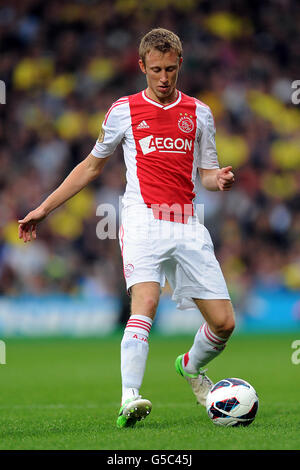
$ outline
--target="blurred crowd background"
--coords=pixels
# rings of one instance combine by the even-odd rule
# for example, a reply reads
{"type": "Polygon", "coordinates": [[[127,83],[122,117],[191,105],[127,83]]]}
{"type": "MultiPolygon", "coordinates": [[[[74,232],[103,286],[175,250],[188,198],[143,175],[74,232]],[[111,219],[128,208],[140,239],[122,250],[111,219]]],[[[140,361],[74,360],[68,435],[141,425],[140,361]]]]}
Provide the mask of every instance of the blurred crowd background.
{"type": "Polygon", "coordinates": [[[34,208],[58,185],[75,165],[89,154],[98,136],[104,115],[112,102],[122,96],[138,92],[145,87],[145,79],[138,69],[138,47],[141,37],[152,28],[160,26],[173,30],[183,39],[184,59],[178,86],[184,92],[200,99],[212,108],[217,128],[217,147],[221,166],[232,165],[236,176],[236,184],[233,190],[224,194],[209,192],[203,189],[197,197],[197,202],[205,204],[205,222],[213,238],[217,257],[221,264],[235,305],[240,306],[251,289],[258,285],[273,289],[300,290],[300,106],[292,103],[292,82],[300,79],[300,3],[292,0],[251,1],[169,0],[129,0],[73,1],[12,0],[0,3],[0,79],[6,83],[6,104],[0,104],[0,295],[64,293],[83,296],[117,295],[122,298],[124,310],[128,307],[118,240],[99,240],[95,231],[100,218],[95,212],[100,203],[112,203],[118,212],[119,198],[125,187],[125,171],[121,148],[116,151],[101,177],[40,225],[37,241],[25,245],[17,239],[17,220],[34,208]]]}

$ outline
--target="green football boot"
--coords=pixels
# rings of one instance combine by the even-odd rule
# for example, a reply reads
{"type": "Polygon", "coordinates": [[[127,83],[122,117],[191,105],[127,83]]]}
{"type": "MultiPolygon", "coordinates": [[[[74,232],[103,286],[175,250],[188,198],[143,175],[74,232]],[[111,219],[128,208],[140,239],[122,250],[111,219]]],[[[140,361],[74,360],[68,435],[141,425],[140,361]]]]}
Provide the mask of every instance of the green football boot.
{"type": "Polygon", "coordinates": [[[150,413],[152,409],[152,404],[149,400],[145,399],[139,396],[126,400],[122,406],[121,406],[117,420],[117,427],[120,428],[129,427],[133,427],[137,421],[145,419],[150,413]]]}

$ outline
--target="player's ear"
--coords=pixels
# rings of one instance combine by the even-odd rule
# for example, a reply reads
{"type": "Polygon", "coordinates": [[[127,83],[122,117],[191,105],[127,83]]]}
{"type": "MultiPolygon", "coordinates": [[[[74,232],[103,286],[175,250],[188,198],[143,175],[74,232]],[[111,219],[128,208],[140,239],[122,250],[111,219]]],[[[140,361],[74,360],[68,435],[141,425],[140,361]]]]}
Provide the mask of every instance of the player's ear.
{"type": "Polygon", "coordinates": [[[181,56],[179,59],[179,69],[181,67],[183,60],[183,59],[181,56]]]}
{"type": "Polygon", "coordinates": [[[144,63],[141,58],[140,60],[139,58],[138,64],[139,62],[139,66],[141,70],[145,75],[146,73],[146,68],[144,63]]]}

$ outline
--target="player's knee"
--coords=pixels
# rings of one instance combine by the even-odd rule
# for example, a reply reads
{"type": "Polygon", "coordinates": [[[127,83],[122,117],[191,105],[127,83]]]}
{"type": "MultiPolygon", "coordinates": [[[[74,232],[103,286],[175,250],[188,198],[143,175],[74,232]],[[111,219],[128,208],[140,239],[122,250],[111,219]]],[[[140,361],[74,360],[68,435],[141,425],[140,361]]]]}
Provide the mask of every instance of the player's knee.
{"type": "Polygon", "coordinates": [[[150,296],[143,299],[144,307],[147,312],[154,314],[156,311],[158,304],[158,302],[156,298],[150,296]]]}
{"type": "Polygon", "coordinates": [[[233,332],[235,327],[235,321],[234,317],[229,316],[231,317],[225,318],[223,319],[214,325],[215,334],[221,337],[227,338],[228,337],[229,338],[233,332]]]}
{"type": "MultiPolygon", "coordinates": [[[[134,304],[138,304],[138,310],[141,314],[149,316],[151,316],[155,315],[158,304],[158,300],[155,297],[151,296],[143,296],[143,297],[139,299],[140,300],[134,304]]],[[[133,314],[136,312],[132,312],[133,314]]]]}
{"type": "Polygon", "coordinates": [[[232,316],[230,319],[228,319],[224,326],[224,330],[223,330],[228,336],[229,337],[233,332],[235,328],[235,320],[232,316]]]}

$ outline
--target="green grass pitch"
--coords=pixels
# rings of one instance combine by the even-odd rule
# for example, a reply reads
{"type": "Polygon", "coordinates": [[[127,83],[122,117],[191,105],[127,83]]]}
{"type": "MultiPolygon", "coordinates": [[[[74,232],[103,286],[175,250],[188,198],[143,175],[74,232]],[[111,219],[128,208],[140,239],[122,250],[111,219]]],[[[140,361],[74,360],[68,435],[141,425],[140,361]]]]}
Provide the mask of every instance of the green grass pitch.
{"type": "Polygon", "coordinates": [[[153,403],[152,414],[144,421],[139,423],[133,428],[118,430],[115,425],[117,413],[120,405],[120,367],[119,362],[121,333],[105,339],[6,339],[7,364],[0,366],[1,385],[0,402],[0,449],[48,449],[147,450],[242,449],[300,449],[300,365],[293,364],[291,360],[293,340],[300,339],[300,333],[277,335],[234,335],[223,353],[209,365],[208,375],[215,381],[228,377],[240,377],[250,382],[257,390],[260,400],[260,407],[255,421],[248,428],[223,428],[213,425],[208,418],[204,408],[196,405],[194,397],[186,381],[175,373],[174,362],[177,355],[186,351],[191,344],[192,337],[166,338],[157,335],[153,332],[150,342],[150,351],[143,385],[141,393],[153,403]]]}

